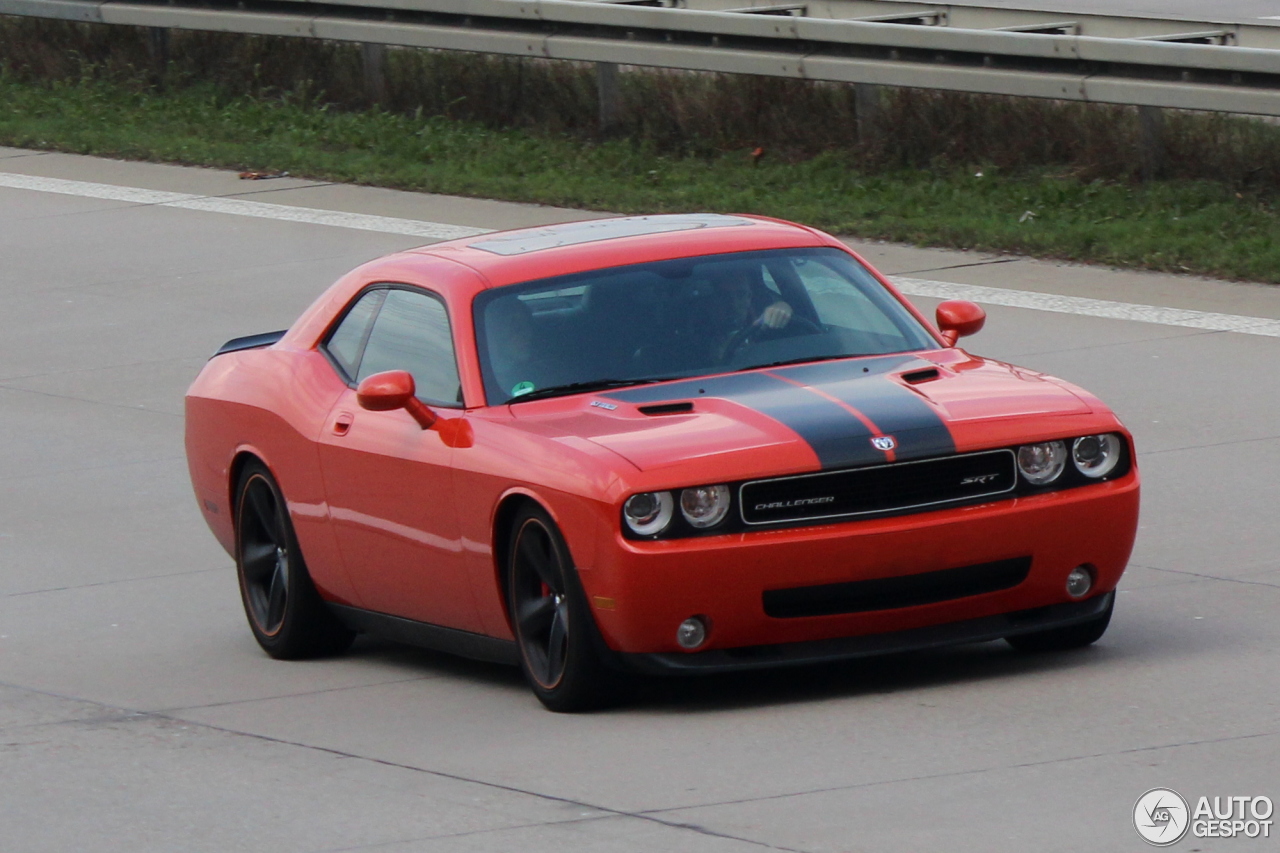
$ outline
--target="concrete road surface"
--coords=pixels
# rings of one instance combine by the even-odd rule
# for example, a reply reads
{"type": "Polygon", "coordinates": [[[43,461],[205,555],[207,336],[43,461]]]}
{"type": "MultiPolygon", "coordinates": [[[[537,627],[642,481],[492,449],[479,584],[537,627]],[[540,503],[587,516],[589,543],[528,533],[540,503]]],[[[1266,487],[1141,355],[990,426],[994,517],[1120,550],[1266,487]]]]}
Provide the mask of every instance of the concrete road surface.
{"type": "MultiPolygon", "coordinates": [[[[1186,798],[1280,796],[1280,336],[1280,294],[1272,288],[869,243],[857,246],[886,271],[918,284],[988,287],[990,321],[969,349],[1064,376],[1108,399],[1136,434],[1145,482],[1142,530],[1109,633],[1091,650],[1025,657],[998,643],[793,671],[642,684],[635,703],[602,714],[565,716],[544,712],[513,670],[363,639],[344,658],[304,663],[277,663],[259,652],[241,614],[232,563],[203,526],[188,486],[182,447],[182,393],[209,354],[229,337],[285,327],[333,279],[361,261],[424,241],[413,222],[491,229],[577,218],[574,211],[282,180],[246,183],[227,173],[0,149],[0,737],[0,851],[33,851],[619,851],[1145,851],[1133,824],[1134,803],[1148,788],[1170,787],[1186,798]]],[[[1272,838],[1186,838],[1175,850],[1262,853],[1280,845],[1272,838]]]]}

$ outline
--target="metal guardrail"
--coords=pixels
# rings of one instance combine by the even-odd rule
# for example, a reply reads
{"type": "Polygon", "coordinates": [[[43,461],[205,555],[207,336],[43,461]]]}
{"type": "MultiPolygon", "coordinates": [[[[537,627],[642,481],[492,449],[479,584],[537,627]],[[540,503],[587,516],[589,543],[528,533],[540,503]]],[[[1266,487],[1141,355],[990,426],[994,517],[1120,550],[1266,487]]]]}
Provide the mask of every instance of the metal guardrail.
{"type": "Polygon", "coordinates": [[[1069,15],[892,0],[816,0],[782,3],[771,0],[335,0],[325,3],[289,0],[0,0],[0,13],[110,24],[298,37],[630,65],[1169,108],[1280,116],[1280,27],[1126,16],[1069,15]]]}

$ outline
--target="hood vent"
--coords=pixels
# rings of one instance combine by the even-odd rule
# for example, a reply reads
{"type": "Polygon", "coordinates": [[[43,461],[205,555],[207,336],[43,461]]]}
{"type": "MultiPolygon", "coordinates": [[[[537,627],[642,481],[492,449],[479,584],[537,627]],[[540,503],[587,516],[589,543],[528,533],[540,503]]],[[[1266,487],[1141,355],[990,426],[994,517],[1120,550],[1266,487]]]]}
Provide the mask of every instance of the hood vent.
{"type": "Polygon", "coordinates": [[[937,379],[940,374],[938,368],[933,367],[909,372],[901,374],[901,378],[906,382],[910,384],[917,384],[937,379]]]}
{"type": "Polygon", "coordinates": [[[693,412],[693,402],[684,402],[668,403],[642,406],[638,407],[638,411],[645,415],[652,416],[693,412]]]}

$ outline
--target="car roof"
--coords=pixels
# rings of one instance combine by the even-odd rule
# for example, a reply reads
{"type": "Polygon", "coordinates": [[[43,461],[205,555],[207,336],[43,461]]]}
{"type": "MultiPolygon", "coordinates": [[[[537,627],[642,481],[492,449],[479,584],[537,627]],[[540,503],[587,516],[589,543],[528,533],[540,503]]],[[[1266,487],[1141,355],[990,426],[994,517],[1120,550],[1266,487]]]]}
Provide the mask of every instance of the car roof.
{"type": "Polygon", "coordinates": [[[478,272],[494,287],[597,269],[675,258],[753,250],[838,245],[834,238],[798,224],[756,216],[703,214],[656,215],[600,219],[500,232],[435,244],[412,250],[407,254],[435,256],[464,264],[478,272]]]}

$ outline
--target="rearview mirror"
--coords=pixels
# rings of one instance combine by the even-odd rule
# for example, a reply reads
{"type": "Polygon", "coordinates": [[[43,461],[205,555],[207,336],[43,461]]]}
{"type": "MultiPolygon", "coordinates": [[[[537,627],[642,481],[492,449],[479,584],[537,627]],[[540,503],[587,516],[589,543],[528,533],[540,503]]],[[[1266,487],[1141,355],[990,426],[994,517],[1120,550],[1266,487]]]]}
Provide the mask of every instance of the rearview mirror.
{"type": "Polygon", "coordinates": [[[370,411],[390,411],[404,408],[424,430],[430,428],[437,420],[435,413],[415,396],[416,387],[412,374],[403,370],[394,370],[371,375],[361,382],[357,389],[357,402],[363,408],[370,411]]]}
{"type": "Polygon", "coordinates": [[[982,329],[986,318],[985,311],[977,304],[963,300],[949,300],[938,304],[936,311],[937,326],[947,346],[954,346],[959,338],[973,335],[982,329]]]}

